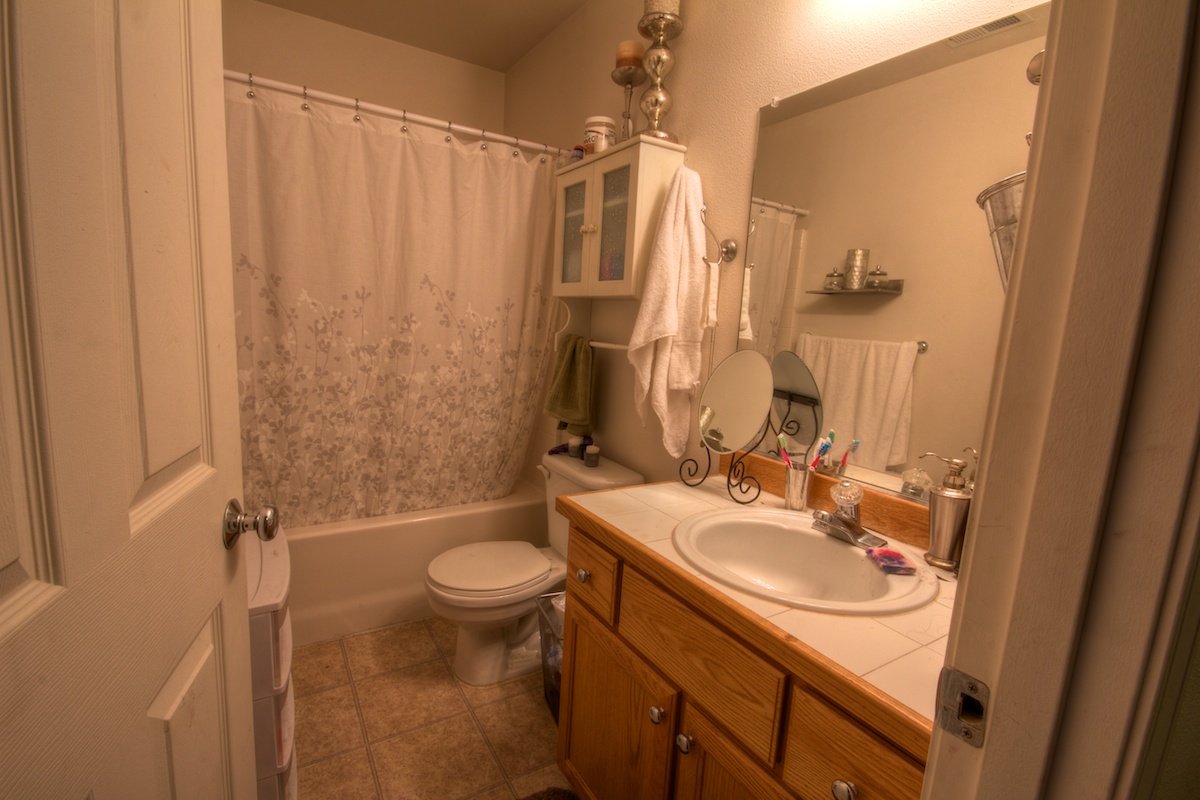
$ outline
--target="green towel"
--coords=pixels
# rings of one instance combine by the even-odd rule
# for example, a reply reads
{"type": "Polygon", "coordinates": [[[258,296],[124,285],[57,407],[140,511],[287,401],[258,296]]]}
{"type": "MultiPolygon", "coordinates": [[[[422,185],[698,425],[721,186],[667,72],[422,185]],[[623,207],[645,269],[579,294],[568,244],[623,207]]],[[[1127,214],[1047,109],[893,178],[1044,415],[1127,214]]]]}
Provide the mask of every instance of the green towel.
{"type": "Polygon", "coordinates": [[[567,334],[561,339],[553,375],[547,395],[545,406],[546,413],[567,423],[567,431],[573,435],[582,435],[591,433],[593,427],[592,410],[592,349],[588,339],[574,334],[567,334]]]}

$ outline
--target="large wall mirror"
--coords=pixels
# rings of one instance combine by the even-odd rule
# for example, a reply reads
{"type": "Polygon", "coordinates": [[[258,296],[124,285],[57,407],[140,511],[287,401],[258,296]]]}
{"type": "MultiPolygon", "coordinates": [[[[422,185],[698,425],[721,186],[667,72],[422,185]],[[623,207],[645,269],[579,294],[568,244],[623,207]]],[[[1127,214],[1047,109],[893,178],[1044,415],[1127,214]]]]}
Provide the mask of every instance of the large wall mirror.
{"type": "MultiPolygon", "coordinates": [[[[981,444],[1004,295],[985,216],[975,200],[985,188],[1025,168],[1038,90],[1025,75],[1031,59],[1043,48],[1050,9],[1046,3],[1015,15],[1005,23],[940,42],[775,103],[761,110],[747,253],[739,349],[756,349],[769,359],[782,350],[802,353],[806,335],[891,343],[926,342],[927,350],[914,358],[907,441],[880,466],[894,474],[916,464],[921,453],[931,450],[953,457],[981,444]],[[882,267],[893,291],[820,294],[830,272],[844,269],[849,249],[869,249],[869,267],[882,267]]],[[[838,404],[857,401],[830,391],[818,375],[818,386],[831,420],[838,404]]],[[[856,431],[838,430],[838,441],[849,441],[856,431]]],[[[920,464],[938,477],[928,458],[920,464]]]]}

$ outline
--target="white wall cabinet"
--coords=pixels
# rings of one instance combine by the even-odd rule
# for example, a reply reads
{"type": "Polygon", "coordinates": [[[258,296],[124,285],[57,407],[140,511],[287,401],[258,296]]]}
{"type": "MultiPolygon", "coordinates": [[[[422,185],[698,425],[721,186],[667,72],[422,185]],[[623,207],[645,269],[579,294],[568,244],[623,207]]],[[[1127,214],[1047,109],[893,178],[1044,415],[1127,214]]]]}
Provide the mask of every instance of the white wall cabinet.
{"type": "Polygon", "coordinates": [[[641,292],[641,282],[665,198],[672,179],[686,152],[686,147],[646,137],[634,137],[607,150],[564,167],[557,172],[556,191],[555,259],[553,293],[558,297],[638,298],[641,292]]]}

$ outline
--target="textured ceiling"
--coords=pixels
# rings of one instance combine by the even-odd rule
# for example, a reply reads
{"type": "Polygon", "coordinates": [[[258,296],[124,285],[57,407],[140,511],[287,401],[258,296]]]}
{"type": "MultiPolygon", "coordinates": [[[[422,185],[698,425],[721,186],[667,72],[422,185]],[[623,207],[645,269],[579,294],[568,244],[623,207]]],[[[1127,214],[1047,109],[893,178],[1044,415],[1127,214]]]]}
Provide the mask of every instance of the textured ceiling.
{"type": "Polygon", "coordinates": [[[580,7],[586,0],[263,0],[269,4],[495,70],[505,71],[531,48],[580,7]]]}

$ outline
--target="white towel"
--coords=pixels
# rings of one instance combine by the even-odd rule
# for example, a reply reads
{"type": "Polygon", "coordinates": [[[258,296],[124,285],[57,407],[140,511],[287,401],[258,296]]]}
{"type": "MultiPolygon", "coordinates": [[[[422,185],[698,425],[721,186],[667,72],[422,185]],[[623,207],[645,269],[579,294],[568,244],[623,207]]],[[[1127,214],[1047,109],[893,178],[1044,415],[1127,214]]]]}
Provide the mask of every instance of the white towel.
{"type": "Polygon", "coordinates": [[[754,330],[751,318],[750,304],[751,300],[751,282],[753,274],[752,269],[745,269],[743,276],[743,284],[740,314],[738,339],[749,343],[744,347],[739,343],[740,349],[753,348],[754,336],[754,330]]]}
{"type": "Polygon", "coordinates": [[[837,431],[837,449],[855,438],[861,439],[860,447],[851,459],[859,466],[880,470],[907,462],[911,420],[912,380],[917,354],[917,342],[883,342],[825,337],[805,333],[800,338],[799,355],[812,372],[820,391],[823,415],[823,428],[837,431]]]}
{"type": "Polygon", "coordinates": [[[691,398],[699,382],[703,332],[716,323],[718,267],[706,263],[704,229],[701,213],[703,201],[699,174],[683,165],[677,171],[668,190],[645,275],[642,299],[631,336],[627,357],[634,370],[634,405],[644,426],[647,409],[652,410],[662,425],[664,450],[678,459],[685,451],[690,432],[691,398]]]}

